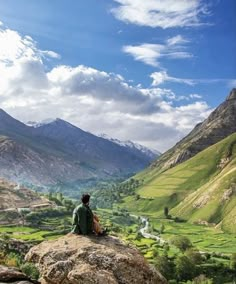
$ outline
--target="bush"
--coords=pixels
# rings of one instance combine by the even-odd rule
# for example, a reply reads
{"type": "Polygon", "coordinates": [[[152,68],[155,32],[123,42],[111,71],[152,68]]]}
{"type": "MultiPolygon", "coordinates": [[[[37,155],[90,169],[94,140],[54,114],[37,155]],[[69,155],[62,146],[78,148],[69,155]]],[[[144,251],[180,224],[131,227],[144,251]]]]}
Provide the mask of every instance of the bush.
{"type": "Polygon", "coordinates": [[[235,253],[231,255],[230,264],[230,268],[236,272],[236,253],[235,253]]]}
{"type": "Polygon", "coordinates": [[[195,266],[186,256],[178,256],[175,261],[176,271],[176,276],[178,280],[191,280],[194,276],[196,267],[195,266]]]}
{"type": "Polygon", "coordinates": [[[24,274],[25,273],[28,276],[33,279],[38,280],[40,274],[39,271],[35,265],[31,263],[27,262],[22,265],[21,266],[20,268],[24,274]]]}
{"type": "Polygon", "coordinates": [[[199,275],[198,277],[194,278],[193,283],[194,284],[213,284],[213,280],[208,278],[204,275],[199,275]]]}
{"type": "Polygon", "coordinates": [[[174,266],[172,262],[167,258],[169,257],[162,255],[164,256],[157,256],[155,261],[155,265],[160,273],[167,279],[173,279],[174,273],[174,266]]]}
{"type": "Polygon", "coordinates": [[[5,260],[4,261],[5,265],[9,266],[20,267],[20,265],[21,265],[23,261],[21,255],[18,254],[13,252],[11,252],[5,256],[5,260]]]}
{"type": "Polygon", "coordinates": [[[195,264],[201,264],[202,260],[202,257],[198,250],[192,249],[188,249],[185,253],[186,256],[195,264]]]}
{"type": "Polygon", "coordinates": [[[183,236],[176,236],[171,239],[171,243],[178,248],[183,252],[185,252],[187,249],[192,247],[192,243],[191,242],[187,237],[183,236]]]}

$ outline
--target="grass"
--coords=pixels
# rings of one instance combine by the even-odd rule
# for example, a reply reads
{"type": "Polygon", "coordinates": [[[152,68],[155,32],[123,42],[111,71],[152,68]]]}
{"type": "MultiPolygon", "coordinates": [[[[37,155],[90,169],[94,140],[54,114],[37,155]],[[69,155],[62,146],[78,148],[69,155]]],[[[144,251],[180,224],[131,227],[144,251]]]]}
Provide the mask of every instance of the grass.
{"type": "Polygon", "coordinates": [[[179,235],[185,236],[189,238],[195,247],[197,247],[200,251],[211,252],[215,252],[227,254],[236,253],[236,235],[232,234],[228,234],[223,232],[219,229],[202,225],[197,225],[186,222],[187,223],[176,223],[171,220],[154,218],[150,217],[150,223],[156,227],[160,227],[161,224],[164,224],[165,227],[164,234],[162,234],[162,238],[168,241],[174,236],[179,235]]]}
{"type": "Polygon", "coordinates": [[[67,231],[70,227],[71,218],[68,216],[64,216],[66,217],[58,217],[46,218],[41,221],[41,224],[39,228],[32,227],[26,226],[0,226],[0,238],[3,237],[7,236],[11,238],[27,241],[40,241],[52,239],[55,239],[61,236],[66,233],[61,233],[65,230],[67,231]],[[68,225],[64,225],[62,224],[66,221],[68,225]],[[40,229],[40,227],[42,228],[44,227],[49,229],[40,229]]]}

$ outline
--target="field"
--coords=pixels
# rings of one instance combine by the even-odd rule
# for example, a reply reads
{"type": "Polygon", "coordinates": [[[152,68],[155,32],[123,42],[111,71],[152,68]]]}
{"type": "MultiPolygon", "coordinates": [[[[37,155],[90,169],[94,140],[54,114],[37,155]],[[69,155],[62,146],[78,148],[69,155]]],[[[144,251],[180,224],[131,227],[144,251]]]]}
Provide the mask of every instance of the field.
{"type": "Polygon", "coordinates": [[[59,237],[63,235],[70,230],[70,218],[71,217],[67,216],[66,217],[60,218],[47,218],[42,221],[42,226],[41,224],[40,228],[29,226],[0,226],[0,238],[10,238],[22,240],[27,241],[40,241],[58,238],[59,237]]]}

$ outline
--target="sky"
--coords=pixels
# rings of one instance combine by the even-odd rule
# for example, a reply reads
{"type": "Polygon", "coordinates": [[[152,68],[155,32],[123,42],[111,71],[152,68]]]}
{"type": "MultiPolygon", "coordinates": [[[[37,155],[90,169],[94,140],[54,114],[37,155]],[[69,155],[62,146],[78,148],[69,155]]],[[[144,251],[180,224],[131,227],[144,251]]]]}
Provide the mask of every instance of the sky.
{"type": "Polygon", "coordinates": [[[85,130],[95,134],[104,133],[114,138],[133,141],[163,152],[172,146],[192,130],[195,125],[205,119],[213,109],[223,102],[232,88],[236,86],[236,21],[235,16],[236,0],[84,0],[39,0],[0,0],[0,107],[16,118],[24,122],[33,121],[42,121],[49,118],[61,118],[85,130]]]}

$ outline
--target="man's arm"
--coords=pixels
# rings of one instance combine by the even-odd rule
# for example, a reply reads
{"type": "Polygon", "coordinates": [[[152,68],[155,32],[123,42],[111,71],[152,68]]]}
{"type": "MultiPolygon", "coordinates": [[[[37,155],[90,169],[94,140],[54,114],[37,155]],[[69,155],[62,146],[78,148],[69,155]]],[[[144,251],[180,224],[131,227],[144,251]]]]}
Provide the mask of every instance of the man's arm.
{"type": "Polygon", "coordinates": [[[72,221],[72,231],[70,232],[77,234],[79,233],[78,216],[77,208],[75,208],[73,212],[72,221]]]}

